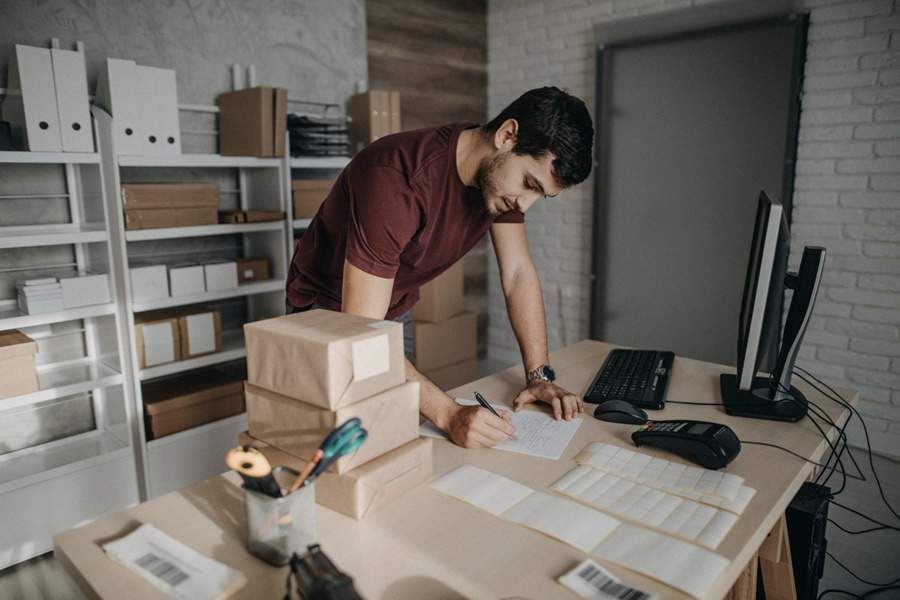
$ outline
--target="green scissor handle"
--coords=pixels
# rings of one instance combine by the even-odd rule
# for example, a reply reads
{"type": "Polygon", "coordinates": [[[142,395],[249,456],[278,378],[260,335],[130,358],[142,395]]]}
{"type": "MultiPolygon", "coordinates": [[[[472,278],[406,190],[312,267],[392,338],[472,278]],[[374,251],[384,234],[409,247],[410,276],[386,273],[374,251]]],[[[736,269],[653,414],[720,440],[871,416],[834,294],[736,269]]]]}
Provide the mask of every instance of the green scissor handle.
{"type": "Polygon", "coordinates": [[[335,429],[325,438],[320,447],[324,456],[312,474],[318,474],[326,469],[339,458],[356,451],[367,439],[368,433],[362,426],[359,418],[354,417],[335,429]]]}

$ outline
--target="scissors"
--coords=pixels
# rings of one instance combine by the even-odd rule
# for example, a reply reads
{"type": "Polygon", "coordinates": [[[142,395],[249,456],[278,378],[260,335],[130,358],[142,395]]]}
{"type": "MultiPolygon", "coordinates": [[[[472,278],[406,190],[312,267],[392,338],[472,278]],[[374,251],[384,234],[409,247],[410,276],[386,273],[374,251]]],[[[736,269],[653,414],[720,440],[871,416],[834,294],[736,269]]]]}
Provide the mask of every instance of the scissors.
{"type": "Polygon", "coordinates": [[[302,485],[310,483],[320,474],[340,458],[356,451],[368,437],[367,429],[363,429],[360,418],[354,417],[333,430],[327,435],[304,470],[298,475],[290,489],[289,493],[294,491],[302,485]]]}
{"type": "Polygon", "coordinates": [[[298,472],[290,467],[278,466],[272,467],[264,455],[252,446],[244,445],[229,450],[226,455],[226,464],[241,475],[246,488],[275,498],[282,497],[281,487],[274,476],[285,471],[296,476],[298,472]]]}

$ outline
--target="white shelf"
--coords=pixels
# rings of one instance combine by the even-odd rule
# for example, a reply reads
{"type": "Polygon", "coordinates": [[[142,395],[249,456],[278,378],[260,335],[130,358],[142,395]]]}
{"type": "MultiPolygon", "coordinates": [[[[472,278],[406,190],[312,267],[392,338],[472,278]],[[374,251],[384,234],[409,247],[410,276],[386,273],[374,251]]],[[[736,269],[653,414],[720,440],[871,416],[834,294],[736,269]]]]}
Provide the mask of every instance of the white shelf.
{"type": "Polygon", "coordinates": [[[215,301],[228,298],[273,292],[285,290],[285,282],[280,279],[272,279],[265,281],[241,285],[237,288],[211,292],[189,296],[181,296],[162,298],[140,303],[132,303],[132,312],[143,312],[147,311],[191,304],[215,301]]]}
{"type": "Polygon", "coordinates": [[[184,372],[190,370],[219,364],[247,357],[246,356],[242,330],[223,332],[223,348],[221,352],[206,355],[190,359],[178,361],[139,370],[139,379],[142,381],[158,377],[184,372]]]}
{"type": "Polygon", "coordinates": [[[57,441],[35,450],[15,453],[8,458],[0,457],[0,494],[22,487],[61,476],[66,474],[120,458],[131,459],[131,450],[126,442],[127,436],[124,431],[118,436],[111,431],[97,431],[91,432],[57,441]]]}
{"type": "Polygon", "coordinates": [[[100,157],[99,153],[62,152],[42,152],[20,151],[0,151],[0,163],[13,164],[100,164],[100,157]]]}
{"type": "Polygon", "coordinates": [[[257,223],[223,224],[165,228],[138,230],[130,230],[125,232],[126,241],[132,242],[136,241],[211,236],[270,231],[281,231],[284,226],[284,220],[257,223]]]}
{"type": "Polygon", "coordinates": [[[90,318],[114,314],[116,307],[114,303],[82,307],[55,312],[32,315],[23,314],[17,309],[0,311],[0,330],[16,329],[90,318]]]}
{"type": "Polygon", "coordinates": [[[294,229],[306,229],[310,226],[312,219],[295,219],[291,222],[294,229]]]}
{"type": "Polygon", "coordinates": [[[351,157],[297,157],[290,159],[289,163],[291,168],[306,169],[343,169],[350,161],[351,157]]]}
{"type": "Polygon", "coordinates": [[[4,411],[86,392],[91,390],[113,386],[123,383],[123,375],[106,365],[89,359],[45,367],[38,367],[37,371],[39,386],[39,391],[23,395],[0,399],[0,410],[4,411]]]}
{"type": "Polygon", "coordinates": [[[107,241],[108,235],[103,224],[86,224],[82,225],[68,224],[58,225],[36,225],[0,227],[0,248],[17,248],[98,242],[107,241]]]}
{"type": "Polygon", "coordinates": [[[282,158],[263,158],[248,156],[223,156],[216,154],[183,154],[167,156],[143,156],[121,155],[117,158],[120,167],[173,167],[202,168],[206,167],[217,168],[264,168],[279,167],[282,162],[282,158]]]}

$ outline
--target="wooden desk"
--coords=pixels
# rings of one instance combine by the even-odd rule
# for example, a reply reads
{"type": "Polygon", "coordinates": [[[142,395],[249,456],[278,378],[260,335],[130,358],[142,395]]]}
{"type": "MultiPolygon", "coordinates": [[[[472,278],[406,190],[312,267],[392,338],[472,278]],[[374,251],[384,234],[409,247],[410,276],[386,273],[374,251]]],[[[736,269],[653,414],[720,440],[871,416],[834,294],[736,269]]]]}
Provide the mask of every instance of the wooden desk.
{"type": "MultiPolygon", "coordinates": [[[[340,568],[353,576],[362,595],[368,599],[524,598],[538,600],[577,597],[555,580],[586,557],[580,551],[536,532],[502,520],[423,485],[360,523],[318,506],[317,527],[319,542],[340,568]]],[[[268,566],[243,550],[246,533],[243,495],[233,474],[211,479],[120,512],[108,514],[85,526],[56,536],[56,554],[88,593],[105,598],[159,598],[155,589],[105,556],[98,544],[126,533],[141,523],[151,523],[196,550],[241,570],[249,579],[239,598],[280,598],[284,591],[285,571],[268,566]]],[[[733,561],[713,587],[708,598],[725,597],[814,467],[774,448],[745,445],[727,471],[741,476],[758,491],[743,515],[716,551],[733,561]]],[[[629,435],[636,427],[596,421],[589,413],[561,460],[554,461],[494,450],[465,450],[442,441],[434,444],[435,475],[443,474],[467,462],[514,479],[537,490],[544,490],[574,465],[572,459],[588,442],[603,441],[631,447],[629,435]]],[[[823,456],[828,446],[808,420],[794,424],[730,417],[720,407],[668,404],[663,412],[653,412],[653,417],[709,420],[728,424],[741,439],[777,443],[815,461],[823,456]]],[[[698,402],[719,402],[719,375],[725,367],[676,357],[667,399],[698,402]]],[[[598,342],[584,341],[552,354],[560,385],[582,393],[612,346],[598,342]]],[[[475,388],[493,401],[510,401],[521,388],[523,376],[518,366],[454,390],[457,395],[470,395],[475,388]]],[[[667,598],[686,598],[676,590],[614,565],[606,565],[625,582],[667,598]]],[[[849,413],[800,383],[799,388],[840,424],[849,413]]],[[[645,451],[674,461],[679,458],[647,447],[645,451]]],[[[856,395],[842,391],[846,399],[856,402],[856,395]]]]}

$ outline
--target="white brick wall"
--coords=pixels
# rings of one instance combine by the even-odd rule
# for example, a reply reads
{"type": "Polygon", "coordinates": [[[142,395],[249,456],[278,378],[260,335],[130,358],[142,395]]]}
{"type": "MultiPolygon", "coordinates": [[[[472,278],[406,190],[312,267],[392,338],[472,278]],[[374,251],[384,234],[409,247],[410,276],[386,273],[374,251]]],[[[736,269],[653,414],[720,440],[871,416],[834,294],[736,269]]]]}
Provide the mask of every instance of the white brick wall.
{"type": "MultiPolygon", "coordinates": [[[[807,0],[801,4],[811,11],[793,214],[791,267],[797,267],[797,253],[806,243],[823,245],[829,250],[824,281],[799,363],[833,384],[860,390],[860,411],[867,416],[873,444],[879,451],[900,456],[900,0],[807,0]]],[[[555,85],[583,98],[590,108],[594,106],[594,26],[602,22],[726,0],[490,0],[488,11],[488,112],[491,117],[525,90],[544,85],[555,85]]],[[[591,180],[555,199],[538,202],[528,213],[527,228],[532,254],[542,278],[551,350],[589,337],[592,188],[591,180]]],[[[493,252],[489,255],[489,355],[492,360],[509,364],[521,360],[508,320],[493,252]]],[[[861,444],[859,430],[852,438],[861,444]]]]}

